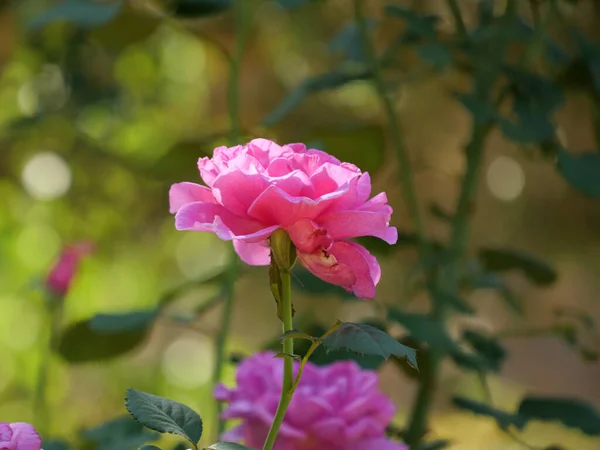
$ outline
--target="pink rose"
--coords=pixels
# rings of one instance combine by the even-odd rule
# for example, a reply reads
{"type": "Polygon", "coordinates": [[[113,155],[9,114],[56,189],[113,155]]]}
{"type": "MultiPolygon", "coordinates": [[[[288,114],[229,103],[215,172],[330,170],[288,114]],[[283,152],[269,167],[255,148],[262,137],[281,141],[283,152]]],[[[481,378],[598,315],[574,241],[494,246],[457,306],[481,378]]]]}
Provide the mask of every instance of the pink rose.
{"type": "Polygon", "coordinates": [[[275,229],[282,228],[289,234],[296,247],[299,260],[316,276],[330,283],[339,285],[363,299],[373,299],[381,273],[378,261],[365,248],[349,240],[360,236],[375,236],[393,245],[397,240],[397,229],[389,226],[392,210],[383,192],[370,199],[371,185],[369,173],[362,173],[354,164],[344,163],[322,151],[307,148],[302,144],[279,145],[266,139],[255,139],[246,145],[229,148],[217,147],[212,158],[200,158],[198,164],[201,177],[208,187],[186,182],[172,185],[170,192],[170,211],[175,214],[176,229],[211,232],[224,240],[232,240],[236,251],[242,260],[251,265],[268,265],[270,261],[268,238],[275,229]]]}
{"type": "Polygon", "coordinates": [[[25,423],[10,423],[0,422],[0,450],[40,450],[42,441],[32,425],[25,423]]]}
{"type": "MultiPolygon", "coordinates": [[[[389,440],[384,433],[395,413],[394,404],[378,390],[378,376],[376,372],[363,370],[353,361],[343,361],[320,367],[309,362],[306,366],[303,375],[286,414],[274,450],[408,450],[407,445],[389,440]]],[[[232,389],[220,385],[215,388],[215,399],[229,403],[223,414],[223,419],[242,420],[239,425],[225,433],[223,440],[235,442],[243,441],[245,445],[258,449],[262,448],[276,411],[282,386],[283,359],[275,358],[273,353],[264,352],[247,359],[238,366],[236,375],[237,387],[232,389]]],[[[297,372],[298,361],[294,366],[297,372]]]]}
{"type": "Polygon", "coordinates": [[[93,251],[93,245],[88,242],[82,242],[77,244],[71,245],[64,248],[57,261],[47,276],[46,283],[47,288],[53,293],[64,297],[68,292],[72,280],[77,271],[81,259],[93,251]]]}

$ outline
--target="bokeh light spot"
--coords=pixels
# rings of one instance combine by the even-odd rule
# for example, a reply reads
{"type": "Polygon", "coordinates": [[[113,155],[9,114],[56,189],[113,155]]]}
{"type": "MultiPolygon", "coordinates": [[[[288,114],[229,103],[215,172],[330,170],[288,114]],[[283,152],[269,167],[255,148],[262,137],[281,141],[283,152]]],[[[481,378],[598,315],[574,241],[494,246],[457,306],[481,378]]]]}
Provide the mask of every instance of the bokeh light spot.
{"type": "Polygon", "coordinates": [[[53,200],[65,195],[71,186],[72,176],[70,168],[65,160],[55,153],[45,151],[35,154],[26,164],[22,173],[22,182],[25,189],[31,197],[40,200],[53,200]]]}
{"type": "Polygon", "coordinates": [[[513,201],[519,197],[524,189],[525,181],[525,174],[520,164],[515,160],[506,156],[499,156],[488,167],[486,179],[488,188],[493,196],[500,200],[508,202],[513,201]]]}
{"type": "Polygon", "coordinates": [[[165,376],[169,382],[182,388],[193,389],[198,387],[206,383],[210,380],[213,369],[213,347],[211,341],[206,337],[199,335],[188,335],[172,342],[164,353],[162,361],[162,369],[165,376]]]}

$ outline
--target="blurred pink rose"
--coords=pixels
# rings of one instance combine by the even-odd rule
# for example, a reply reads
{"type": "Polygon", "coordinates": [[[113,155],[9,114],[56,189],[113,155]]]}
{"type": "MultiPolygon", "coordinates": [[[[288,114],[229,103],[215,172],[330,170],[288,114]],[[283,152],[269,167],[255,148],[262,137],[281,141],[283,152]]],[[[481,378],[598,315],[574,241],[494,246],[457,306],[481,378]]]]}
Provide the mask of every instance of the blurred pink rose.
{"type": "Polygon", "coordinates": [[[47,277],[46,281],[46,285],[49,290],[55,294],[62,296],[67,294],[72,280],[77,271],[81,259],[92,252],[94,248],[92,243],[86,242],[82,242],[65,247],[47,277]]]}
{"type": "Polygon", "coordinates": [[[0,450],[40,450],[42,441],[32,425],[25,423],[10,423],[0,422],[0,450]]]}
{"type": "MultiPolygon", "coordinates": [[[[343,361],[320,367],[308,362],[301,380],[285,416],[274,450],[409,450],[406,445],[386,439],[385,430],[395,413],[394,404],[378,390],[378,376],[376,372],[363,370],[354,361],[343,361]]],[[[241,419],[241,424],[225,433],[223,440],[235,442],[244,441],[245,445],[258,449],[262,447],[272,423],[279,400],[282,383],[283,359],[274,358],[274,353],[266,352],[255,355],[242,362],[237,369],[237,387],[232,390],[220,385],[215,388],[215,399],[229,403],[223,414],[223,419],[241,419]]],[[[295,372],[299,365],[295,362],[295,372]]]]}
{"type": "Polygon", "coordinates": [[[344,163],[322,151],[307,148],[302,144],[279,145],[266,139],[256,139],[243,146],[216,148],[212,158],[200,158],[198,164],[201,177],[208,187],[186,182],[172,185],[170,192],[170,211],[175,214],[176,229],[210,232],[225,240],[232,240],[236,251],[243,261],[252,265],[268,265],[270,261],[268,238],[275,229],[282,228],[288,232],[297,249],[298,258],[316,277],[354,292],[359,298],[368,299],[374,298],[381,273],[377,260],[363,247],[347,239],[362,236],[375,236],[393,245],[397,240],[397,229],[389,226],[392,209],[388,204],[385,193],[381,193],[369,200],[371,193],[371,181],[368,173],[362,173],[354,164],[344,163]]]}

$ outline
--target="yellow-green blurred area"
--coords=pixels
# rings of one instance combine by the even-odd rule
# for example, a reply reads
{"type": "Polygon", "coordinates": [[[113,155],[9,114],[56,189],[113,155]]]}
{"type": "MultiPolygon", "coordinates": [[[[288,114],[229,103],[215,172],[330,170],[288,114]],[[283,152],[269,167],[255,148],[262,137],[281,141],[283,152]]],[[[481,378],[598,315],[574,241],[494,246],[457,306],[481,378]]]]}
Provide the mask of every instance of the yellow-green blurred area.
{"type": "MultiPolygon", "coordinates": [[[[44,0],[1,2],[0,25],[0,421],[37,421],[32,398],[43,348],[47,345],[49,319],[39,286],[65,243],[93,240],[97,251],[84,261],[64,304],[64,326],[104,313],[151,309],[170,289],[199,280],[175,299],[140,345],[126,355],[107,361],[73,364],[54,354],[49,369],[50,435],[72,439],[81,430],[125,413],[122,397],[129,386],[187,403],[204,417],[207,443],[215,436],[211,378],[221,309],[213,306],[194,321],[188,316],[219,293],[219,284],[200,282],[224,270],[230,245],[209,234],[177,232],[168,205],[168,189],[174,181],[199,181],[196,160],[229,143],[229,59],[236,51],[234,14],[229,10],[199,18],[177,18],[161,1],[128,0],[107,23],[84,27],[58,19],[33,29],[28,24],[59,2],[44,0]]],[[[514,143],[496,129],[487,140],[468,251],[473,256],[481,246],[522,250],[548,263],[559,275],[554,285],[536,286],[515,270],[503,277],[514,294],[524,303],[522,316],[509,309],[492,289],[478,290],[468,298],[478,314],[450,318],[449,331],[457,338],[466,327],[498,336],[509,352],[501,371],[489,379],[494,406],[513,412],[524,394],[581,398],[600,408],[600,365],[591,355],[600,350],[598,331],[569,323],[578,332],[576,345],[556,332],[557,308],[576,308],[598,321],[600,317],[600,202],[578,192],[557,172],[554,159],[544,156],[536,146],[514,143]]],[[[360,70],[360,61],[348,61],[332,42],[354,17],[351,0],[285,2],[262,0],[237,0],[245,3],[245,46],[240,66],[239,102],[243,140],[264,136],[280,143],[305,142],[358,165],[373,176],[373,193],[386,191],[395,211],[391,223],[407,234],[414,230],[403,196],[389,124],[371,79],[361,79],[327,89],[308,88],[305,80],[340,69],[360,70]]],[[[402,137],[410,154],[418,197],[429,234],[442,242],[449,237],[448,222],[429,212],[432,204],[451,212],[457,200],[472,118],[451,93],[467,89],[470,78],[452,66],[440,71],[423,64],[410,48],[400,46],[384,76],[400,118],[402,137]]],[[[498,429],[494,420],[457,410],[449,400],[456,394],[484,402],[485,396],[476,373],[462,370],[447,360],[435,398],[430,439],[449,439],[454,450],[524,449],[519,439],[537,448],[558,445],[571,450],[598,450],[600,440],[556,423],[531,422],[515,439],[498,429]]],[[[348,302],[334,294],[294,294],[298,322],[331,325],[336,321],[380,317],[380,305],[397,305],[412,311],[426,311],[428,302],[424,291],[415,289],[416,249],[399,246],[380,258],[383,273],[375,303],[348,302]]],[[[268,269],[244,267],[238,281],[228,353],[251,354],[277,338],[280,327],[268,283],[268,269]]],[[[596,148],[597,110],[584,88],[565,91],[565,101],[556,114],[557,137],[574,153],[596,148]]],[[[384,50],[405,25],[382,14],[387,3],[439,16],[438,31],[442,37],[454,34],[454,24],[445,0],[382,1],[370,0],[366,4],[377,46],[384,50]]],[[[382,388],[398,405],[397,425],[403,427],[416,393],[416,382],[390,362],[381,367],[382,388]]],[[[600,11],[596,1],[558,2],[564,19],[596,42],[600,28],[600,11]]],[[[468,27],[475,26],[479,0],[458,0],[468,27]]],[[[525,21],[533,20],[529,2],[518,0],[525,21]]],[[[234,365],[226,364],[226,382],[233,383],[234,365]]],[[[501,12],[505,1],[497,0],[495,7],[501,12]]],[[[566,42],[566,34],[556,33],[559,42],[566,42]]]]}

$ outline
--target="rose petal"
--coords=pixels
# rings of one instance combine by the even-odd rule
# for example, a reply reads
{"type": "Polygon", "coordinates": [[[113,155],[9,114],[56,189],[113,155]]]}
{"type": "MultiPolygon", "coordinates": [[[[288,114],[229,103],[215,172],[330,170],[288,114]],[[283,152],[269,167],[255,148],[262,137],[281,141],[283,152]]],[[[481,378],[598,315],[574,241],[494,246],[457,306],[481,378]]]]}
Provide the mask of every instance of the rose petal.
{"type": "Polygon", "coordinates": [[[286,229],[292,241],[297,248],[299,250],[305,253],[312,253],[319,249],[329,249],[333,241],[327,230],[316,225],[313,221],[306,219],[302,219],[286,229]]]}
{"type": "Polygon", "coordinates": [[[283,190],[276,186],[271,185],[260,194],[248,210],[248,215],[264,224],[273,225],[278,225],[283,227],[291,225],[301,219],[313,219],[317,217],[339,197],[345,194],[343,190],[337,191],[323,196],[315,200],[305,197],[297,197],[291,196],[283,190]]]}
{"type": "Polygon", "coordinates": [[[268,245],[265,241],[257,242],[247,242],[235,239],[233,241],[234,248],[236,252],[245,263],[255,266],[262,266],[270,264],[270,249],[268,245]]]}
{"type": "Polygon", "coordinates": [[[380,269],[376,260],[364,247],[352,242],[340,241],[334,243],[327,253],[318,250],[311,254],[298,252],[298,256],[307,269],[320,278],[327,282],[341,286],[347,290],[354,292],[357,297],[363,299],[371,299],[375,297],[376,291],[375,287],[380,277],[380,269]]]}
{"type": "Polygon", "coordinates": [[[32,425],[25,423],[13,423],[9,425],[13,431],[12,442],[17,443],[13,450],[40,450],[42,440],[32,425]]]}
{"type": "Polygon", "coordinates": [[[368,211],[345,211],[343,212],[336,212],[319,217],[316,221],[318,225],[326,229],[333,239],[337,240],[346,239],[364,236],[373,236],[381,239],[392,245],[396,243],[398,238],[397,228],[389,226],[390,214],[384,214],[368,211]]]}
{"type": "Polygon", "coordinates": [[[240,166],[234,170],[222,173],[217,177],[213,184],[213,194],[216,200],[225,208],[229,211],[239,216],[245,217],[250,206],[255,200],[269,185],[268,181],[254,168],[250,168],[244,171],[240,166]]]}
{"type": "Polygon", "coordinates": [[[175,216],[175,225],[177,230],[203,231],[215,233],[220,238],[224,240],[238,239],[250,242],[257,242],[265,240],[278,226],[264,228],[260,223],[234,215],[222,206],[214,203],[210,203],[194,202],[186,205],[179,209],[175,216]]]}
{"type": "Polygon", "coordinates": [[[13,433],[11,428],[9,424],[4,422],[0,422],[0,448],[5,448],[6,446],[8,449],[11,444],[11,441],[13,433]]]}
{"type": "Polygon", "coordinates": [[[170,189],[169,193],[170,209],[170,213],[176,213],[179,209],[187,204],[195,202],[216,203],[216,201],[210,189],[204,186],[198,184],[187,182],[183,182],[181,183],[173,184],[170,189]]]}

